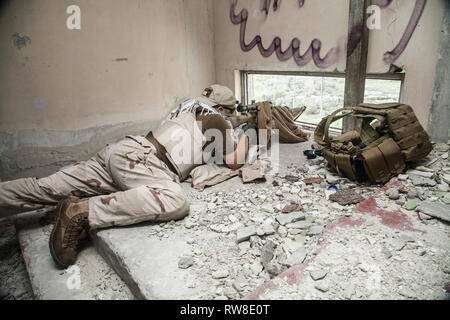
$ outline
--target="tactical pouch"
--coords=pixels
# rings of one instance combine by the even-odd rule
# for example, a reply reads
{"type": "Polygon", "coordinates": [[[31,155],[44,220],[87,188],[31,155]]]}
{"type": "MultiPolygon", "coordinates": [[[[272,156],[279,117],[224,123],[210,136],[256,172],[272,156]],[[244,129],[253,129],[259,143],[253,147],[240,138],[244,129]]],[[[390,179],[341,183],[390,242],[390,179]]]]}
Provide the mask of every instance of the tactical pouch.
{"type": "Polygon", "coordinates": [[[372,104],[361,104],[355,107],[348,107],[341,109],[322,119],[315,131],[315,140],[323,149],[323,153],[331,168],[339,174],[353,180],[363,181],[363,176],[373,183],[385,183],[395,176],[403,172],[406,167],[406,162],[419,160],[425,157],[433,149],[428,136],[414,114],[413,109],[408,105],[393,103],[376,105],[372,104]],[[334,122],[346,116],[350,116],[360,119],[361,126],[359,131],[352,131],[333,138],[329,138],[329,126],[334,122]],[[364,168],[364,175],[358,172],[357,168],[364,168]],[[359,166],[355,161],[363,161],[363,166],[359,166]]]}
{"type": "Polygon", "coordinates": [[[389,138],[378,145],[362,152],[362,155],[364,159],[364,165],[366,173],[372,183],[384,183],[390,180],[391,177],[402,173],[406,166],[403,160],[400,148],[398,146],[393,139],[389,138]]]}

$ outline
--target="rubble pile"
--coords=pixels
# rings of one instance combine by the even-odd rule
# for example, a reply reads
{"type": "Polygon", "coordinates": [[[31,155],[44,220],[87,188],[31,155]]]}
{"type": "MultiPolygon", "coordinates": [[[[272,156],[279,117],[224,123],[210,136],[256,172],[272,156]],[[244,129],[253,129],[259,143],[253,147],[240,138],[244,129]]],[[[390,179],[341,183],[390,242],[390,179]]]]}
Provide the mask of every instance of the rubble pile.
{"type": "Polygon", "coordinates": [[[410,169],[405,174],[398,176],[399,180],[404,181],[407,189],[397,197],[394,189],[389,197],[396,196],[396,203],[403,206],[407,210],[414,210],[418,212],[419,217],[423,220],[429,220],[431,216],[450,223],[450,212],[449,208],[450,202],[450,172],[449,145],[443,144],[437,144],[434,148],[433,152],[425,160],[418,163],[414,169],[410,169]]]}
{"type": "Polygon", "coordinates": [[[203,299],[237,299],[245,297],[263,283],[272,279],[281,287],[261,297],[271,299],[292,299],[325,298],[329,299],[372,298],[442,298],[444,281],[450,282],[450,245],[448,239],[450,228],[445,222],[448,217],[450,167],[448,159],[448,145],[438,145],[426,160],[397,178],[402,182],[403,188],[391,188],[380,193],[380,186],[359,184],[331,173],[326,167],[326,161],[322,158],[306,160],[304,165],[289,164],[265,183],[240,185],[238,189],[231,192],[213,191],[206,189],[202,192],[192,191],[188,195],[192,202],[190,215],[181,221],[163,224],[155,229],[155,234],[164,238],[172,227],[183,226],[193,237],[187,241],[192,247],[192,255],[179,257],[179,268],[190,268],[192,275],[185,284],[194,288],[199,280],[215,288],[215,295],[206,295],[203,299]],[[400,209],[407,213],[416,228],[422,226],[423,233],[411,231],[397,230],[381,225],[379,217],[355,212],[355,207],[362,201],[373,196],[381,208],[392,210],[400,209]],[[311,290],[300,290],[296,285],[286,284],[278,276],[294,265],[307,264],[305,271],[311,276],[304,283],[311,290]],[[324,237],[325,230],[343,218],[356,219],[362,218],[363,223],[352,228],[338,228],[336,232],[324,237]],[[324,242],[329,242],[324,253],[320,253],[324,246],[324,242]]]}
{"type": "MultiPolygon", "coordinates": [[[[393,179],[385,186],[362,184],[341,177],[327,170],[327,162],[322,158],[306,159],[300,151],[296,162],[282,157],[278,174],[267,176],[265,182],[243,184],[238,176],[222,184],[200,191],[190,188],[189,183],[184,183],[191,203],[190,213],[184,220],[153,224],[141,229],[150,238],[160,240],[178,236],[191,248],[181,253],[174,250],[169,254],[177,256],[176,266],[185,279],[178,285],[197,289],[201,296],[194,299],[240,299],[245,298],[276,299],[436,299],[449,298],[450,278],[450,228],[449,220],[450,180],[449,144],[438,144],[427,158],[393,179]]],[[[294,151],[300,147],[289,146],[294,151]]]]}

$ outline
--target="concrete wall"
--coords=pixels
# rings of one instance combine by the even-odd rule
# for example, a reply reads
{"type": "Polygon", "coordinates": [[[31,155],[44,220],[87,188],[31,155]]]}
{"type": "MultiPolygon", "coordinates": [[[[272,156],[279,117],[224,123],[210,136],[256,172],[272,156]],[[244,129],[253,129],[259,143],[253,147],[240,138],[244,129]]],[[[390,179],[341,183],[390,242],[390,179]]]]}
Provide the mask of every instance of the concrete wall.
{"type": "MultiPolygon", "coordinates": [[[[4,0],[0,4],[0,178],[4,180],[32,175],[43,176],[64,165],[88,158],[107,143],[129,134],[144,134],[159,124],[173,106],[184,98],[199,95],[204,87],[212,83],[220,83],[235,88],[235,70],[345,71],[349,0],[330,1],[322,0],[126,0],[4,0]],[[234,2],[236,6],[234,13],[239,14],[245,7],[249,14],[245,37],[246,45],[259,33],[266,49],[277,35],[284,51],[295,37],[301,41],[300,52],[305,57],[295,60],[287,53],[263,57],[256,47],[246,53],[241,49],[239,35],[240,25],[231,23],[230,9],[234,2]],[[81,9],[81,30],[67,30],[67,6],[77,4],[81,9]],[[267,14],[260,9],[263,3],[270,4],[267,14]]],[[[399,54],[394,63],[406,69],[406,81],[403,94],[403,102],[413,105],[422,124],[426,127],[431,104],[445,0],[372,0],[382,6],[381,17],[381,30],[371,31],[369,50],[368,72],[386,72],[390,66],[384,59],[385,53],[396,48],[399,54]],[[421,13],[420,21],[415,23],[410,41],[402,42],[409,20],[421,13]],[[421,3],[425,3],[425,10],[421,11],[421,3]]]]}
{"type": "MultiPolygon", "coordinates": [[[[234,87],[234,70],[305,71],[345,71],[346,61],[349,4],[348,0],[331,1],[323,0],[286,1],[235,0],[231,1],[216,1],[214,10],[216,49],[216,66],[217,82],[234,87]],[[305,56],[303,60],[294,61],[292,57],[283,62],[283,54],[279,57],[274,53],[268,57],[263,57],[257,46],[245,53],[240,44],[240,25],[232,23],[230,16],[230,9],[233,3],[237,3],[234,12],[237,16],[244,8],[249,12],[245,34],[245,44],[249,44],[257,34],[261,36],[263,47],[267,49],[275,37],[281,38],[281,47],[284,52],[291,43],[292,39],[296,38],[300,39],[300,54],[305,56]],[[308,57],[306,53],[311,45],[315,48],[316,58],[308,57]],[[263,3],[271,3],[267,14],[261,10],[263,3]],[[277,10],[272,6],[278,2],[277,10]]],[[[426,127],[428,123],[439,45],[441,26],[446,0],[392,0],[372,0],[381,6],[381,29],[370,31],[368,73],[383,73],[389,71],[390,61],[384,61],[385,53],[397,47],[396,53],[401,53],[393,63],[406,69],[405,85],[402,94],[402,101],[413,106],[421,123],[426,127]],[[409,33],[405,31],[410,20],[416,14],[421,14],[421,3],[425,3],[425,8],[418,22],[409,42],[401,43],[401,38],[409,33]]]]}
{"type": "Polygon", "coordinates": [[[182,98],[200,95],[203,89],[215,81],[214,55],[213,0],[75,0],[7,0],[0,3],[0,124],[0,178],[4,180],[19,176],[47,174],[59,166],[87,158],[105,143],[129,133],[145,133],[160,122],[182,98]],[[67,6],[77,4],[81,10],[81,30],[69,30],[66,26],[67,6]]]}

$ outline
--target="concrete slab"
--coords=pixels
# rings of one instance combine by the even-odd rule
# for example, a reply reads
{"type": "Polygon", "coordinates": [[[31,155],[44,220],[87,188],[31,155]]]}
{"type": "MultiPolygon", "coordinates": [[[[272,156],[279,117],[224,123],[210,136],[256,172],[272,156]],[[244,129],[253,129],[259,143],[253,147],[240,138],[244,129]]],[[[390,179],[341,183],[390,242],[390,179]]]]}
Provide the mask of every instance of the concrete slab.
{"type": "Polygon", "coordinates": [[[18,238],[34,294],[36,299],[43,300],[115,300],[135,299],[125,284],[103,260],[87,237],[84,241],[77,263],[72,267],[65,270],[58,269],[54,263],[49,251],[48,241],[53,225],[54,210],[50,209],[23,214],[15,220],[18,238]]]}
{"type": "Polygon", "coordinates": [[[203,265],[196,256],[205,252],[201,245],[208,245],[214,248],[214,243],[223,241],[222,235],[212,231],[202,232],[200,241],[200,234],[196,233],[197,252],[193,252],[192,247],[189,243],[194,229],[187,229],[178,224],[143,224],[133,227],[115,228],[102,230],[92,234],[93,238],[98,250],[128,285],[135,296],[140,299],[159,300],[202,299],[214,295],[215,286],[210,285],[214,281],[211,274],[205,274],[205,270],[202,270],[203,265]],[[193,264],[187,268],[181,263],[185,257],[193,257],[193,264]]]}

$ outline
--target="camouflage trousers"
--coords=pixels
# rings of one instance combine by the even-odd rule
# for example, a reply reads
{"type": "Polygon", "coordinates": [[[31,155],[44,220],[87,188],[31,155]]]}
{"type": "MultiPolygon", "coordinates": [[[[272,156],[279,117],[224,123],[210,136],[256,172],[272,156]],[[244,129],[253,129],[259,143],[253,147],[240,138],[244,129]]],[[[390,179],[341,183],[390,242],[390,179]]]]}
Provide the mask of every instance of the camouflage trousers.
{"type": "Polygon", "coordinates": [[[7,210],[13,208],[16,212],[39,209],[47,205],[54,205],[60,200],[72,195],[77,197],[89,199],[89,225],[94,229],[115,226],[121,226],[133,224],[145,221],[167,221],[181,219],[189,213],[189,204],[180,185],[178,176],[169,169],[156,155],[156,149],[147,139],[141,136],[127,136],[126,138],[115,143],[108,145],[90,159],[62,169],[47,177],[38,179],[34,178],[19,179],[0,183],[0,217],[7,215],[7,210]]]}

